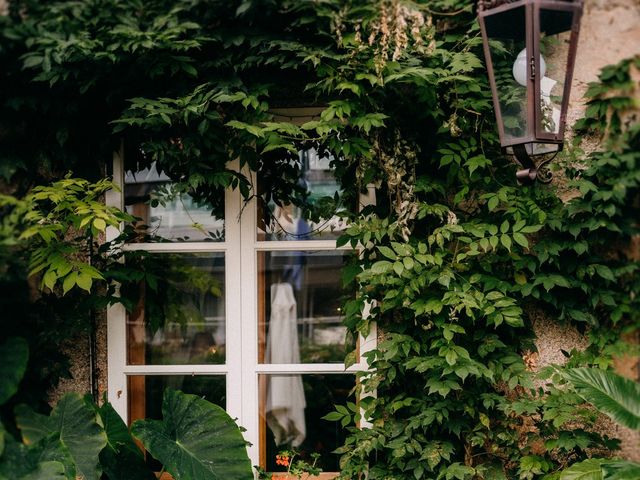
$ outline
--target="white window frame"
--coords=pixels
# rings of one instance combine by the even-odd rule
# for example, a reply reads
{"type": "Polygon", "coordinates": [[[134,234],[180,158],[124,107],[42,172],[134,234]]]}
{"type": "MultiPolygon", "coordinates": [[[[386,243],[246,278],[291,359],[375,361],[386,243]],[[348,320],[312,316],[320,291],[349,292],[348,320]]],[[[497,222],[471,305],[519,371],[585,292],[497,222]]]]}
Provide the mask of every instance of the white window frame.
{"type": "MultiPolygon", "coordinates": [[[[128,422],[128,408],[127,377],[133,375],[226,375],[226,411],[245,429],[244,436],[249,443],[248,454],[253,465],[259,465],[259,374],[338,374],[353,373],[368,369],[364,354],[376,347],[377,335],[375,324],[366,338],[359,336],[360,361],[346,369],[343,364],[329,363],[299,364],[258,364],[258,283],[257,258],[258,252],[291,250],[300,251],[331,251],[336,249],[335,240],[257,241],[257,211],[255,199],[244,205],[239,190],[228,189],[225,193],[225,238],[223,242],[140,243],[125,245],[125,249],[169,253],[223,252],[225,256],[225,297],[226,343],[226,364],[218,365],[127,365],[126,311],[121,304],[111,305],[107,311],[108,399],[124,421],[128,422]]],[[[107,192],[106,203],[124,210],[124,181],[123,151],[113,153],[113,181],[121,190],[107,192]]],[[[107,240],[113,240],[119,233],[118,229],[110,228],[107,232],[107,240]]],[[[360,199],[361,206],[371,203],[371,191],[360,199]]],[[[243,172],[251,176],[255,186],[255,174],[243,172]]],[[[360,425],[365,427],[368,423],[361,421],[360,425]]],[[[232,167],[238,169],[238,161],[232,167]]]]}

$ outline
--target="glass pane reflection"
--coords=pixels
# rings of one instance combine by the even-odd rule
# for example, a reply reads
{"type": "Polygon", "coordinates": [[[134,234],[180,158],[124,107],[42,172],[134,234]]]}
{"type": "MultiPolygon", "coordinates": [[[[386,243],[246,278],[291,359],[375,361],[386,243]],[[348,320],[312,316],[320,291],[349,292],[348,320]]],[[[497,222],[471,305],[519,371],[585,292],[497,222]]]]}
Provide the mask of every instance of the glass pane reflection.
{"type": "Polygon", "coordinates": [[[133,375],[128,377],[128,399],[129,417],[130,423],[139,418],[162,419],[162,400],[165,389],[170,388],[201,397],[221,407],[226,409],[226,379],[224,375],[133,375]]]}
{"type": "MultiPolygon", "coordinates": [[[[126,170],[124,180],[124,191],[125,207],[127,212],[141,219],[140,233],[149,236],[147,240],[156,241],[224,241],[224,229],[223,208],[218,208],[219,211],[214,212],[214,207],[205,202],[197,202],[189,194],[178,189],[168,176],[163,172],[158,170],[154,161],[148,168],[130,168],[126,170]]],[[[220,198],[224,199],[224,192],[220,191],[220,198]]]]}
{"type": "Polygon", "coordinates": [[[313,464],[312,453],[321,454],[317,464],[325,472],[339,472],[338,455],[331,452],[343,445],[346,433],[339,422],[323,421],[322,417],[334,410],[336,404],[345,405],[349,397],[349,393],[355,385],[354,375],[338,374],[304,374],[302,375],[259,375],[260,397],[260,462],[262,467],[271,472],[286,471],[286,467],[275,464],[276,456],[280,451],[294,449],[299,452],[299,458],[313,464]]]}
{"type": "Polygon", "coordinates": [[[221,364],[225,362],[225,303],[224,299],[225,261],[223,252],[202,254],[151,254],[144,260],[147,277],[153,276],[155,288],[140,286],[137,304],[127,316],[127,345],[128,363],[132,365],[157,364],[221,364]]]}
{"type": "Polygon", "coordinates": [[[342,324],[341,306],[347,294],[341,285],[341,269],[349,252],[335,251],[304,252],[300,251],[258,252],[260,305],[259,312],[259,358],[261,363],[285,364],[290,363],[342,363],[347,352],[353,349],[355,342],[346,340],[347,330],[342,324]]]}
{"type": "Polygon", "coordinates": [[[485,23],[487,35],[490,39],[489,48],[494,71],[499,106],[506,140],[521,138],[527,134],[527,62],[528,58],[524,36],[525,28],[525,7],[520,7],[506,11],[501,14],[486,17],[485,23]]]}
{"type": "Polygon", "coordinates": [[[540,24],[543,30],[543,36],[540,42],[542,76],[540,83],[541,98],[538,106],[540,122],[539,128],[543,133],[559,134],[561,110],[564,92],[564,80],[566,75],[568,63],[569,45],[574,12],[540,9],[540,24]],[[545,28],[548,34],[544,36],[545,28]],[[546,68],[542,69],[543,63],[546,68]]]}
{"type": "MultiPolygon", "coordinates": [[[[330,218],[321,219],[314,221],[307,219],[304,210],[291,204],[278,206],[264,193],[263,200],[258,218],[258,240],[307,240],[334,239],[340,236],[342,231],[347,227],[346,221],[341,218],[338,212],[330,218]]],[[[299,151],[299,164],[301,168],[300,185],[304,186],[308,195],[307,200],[310,205],[316,205],[324,199],[331,198],[341,194],[340,187],[334,176],[330,163],[335,158],[331,155],[321,157],[315,148],[299,151]]]]}

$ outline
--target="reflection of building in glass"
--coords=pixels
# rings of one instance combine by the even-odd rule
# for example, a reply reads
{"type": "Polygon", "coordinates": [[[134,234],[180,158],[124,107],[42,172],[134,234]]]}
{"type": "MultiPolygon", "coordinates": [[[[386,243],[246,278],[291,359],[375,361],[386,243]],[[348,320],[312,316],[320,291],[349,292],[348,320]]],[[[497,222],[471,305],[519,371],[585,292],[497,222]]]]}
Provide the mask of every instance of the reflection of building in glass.
{"type": "Polygon", "coordinates": [[[208,254],[152,254],[147,261],[156,263],[156,267],[166,271],[166,278],[160,281],[156,292],[146,288],[140,292],[141,297],[137,306],[127,317],[128,339],[128,355],[130,363],[139,365],[186,364],[211,364],[224,363],[226,339],[224,288],[225,273],[224,258],[221,254],[212,253],[208,254]]]}
{"type": "Polygon", "coordinates": [[[224,221],[215,217],[213,213],[213,209],[210,205],[197,203],[190,195],[177,189],[175,185],[165,173],[157,170],[155,161],[149,167],[138,170],[126,170],[124,178],[124,193],[125,207],[127,212],[142,219],[142,224],[147,225],[148,229],[145,233],[158,239],[169,240],[201,241],[206,240],[223,240],[224,230],[224,221]]]}
{"type": "MultiPolygon", "coordinates": [[[[268,240],[297,240],[337,238],[347,226],[346,222],[339,216],[339,211],[330,218],[326,218],[315,221],[308,220],[306,213],[299,207],[288,205],[278,206],[272,201],[267,204],[263,221],[265,225],[268,240]]],[[[340,195],[341,191],[332,171],[331,163],[334,159],[333,155],[321,156],[315,148],[299,151],[299,163],[302,169],[302,173],[299,184],[305,188],[308,196],[307,200],[310,205],[315,205],[324,198],[333,198],[336,194],[340,195]]]]}

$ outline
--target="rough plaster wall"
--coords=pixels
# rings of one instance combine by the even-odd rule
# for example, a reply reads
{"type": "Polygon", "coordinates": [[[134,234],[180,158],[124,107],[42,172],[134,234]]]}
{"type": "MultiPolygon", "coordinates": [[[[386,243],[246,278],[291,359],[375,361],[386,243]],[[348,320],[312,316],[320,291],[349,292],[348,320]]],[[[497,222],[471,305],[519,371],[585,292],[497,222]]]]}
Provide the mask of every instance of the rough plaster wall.
{"type": "MultiPolygon", "coordinates": [[[[601,68],[640,53],[640,0],[586,0],[584,11],[568,116],[568,125],[572,124],[583,115],[585,107],[583,97],[589,82],[595,81],[601,68]]],[[[573,328],[559,323],[537,312],[534,316],[534,329],[538,338],[536,343],[538,350],[536,362],[538,367],[555,363],[563,363],[565,359],[560,350],[569,351],[573,348],[583,348],[587,345],[584,337],[573,328]]],[[[88,339],[80,338],[70,342],[67,351],[72,357],[72,379],[63,381],[58,389],[51,394],[52,403],[66,391],[88,392],[90,387],[89,378],[88,339]]],[[[607,424],[609,433],[623,440],[622,454],[626,457],[640,460],[640,435],[620,428],[615,425],[607,424]]],[[[98,321],[98,350],[99,384],[100,396],[106,389],[107,366],[106,361],[106,320],[103,315],[98,321]]],[[[633,360],[628,359],[621,361],[620,370],[629,373],[637,370],[631,368],[633,360]]],[[[0,0],[0,12],[2,5],[0,0]]]]}
{"type": "MultiPolygon", "coordinates": [[[[585,107],[584,95],[589,83],[597,80],[598,74],[603,67],[640,54],[640,0],[586,0],[581,26],[580,38],[574,73],[567,124],[571,125],[584,115],[585,107]]],[[[565,358],[561,350],[570,351],[574,348],[583,349],[587,344],[586,340],[576,329],[546,317],[538,311],[532,315],[537,338],[536,345],[538,349],[537,367],[564,363],[565,358]]],[[[640,461],[640,434],[619,427],[604,419],[602,427],[610,435],[620,438],[623,442],[621,452],[625,457],[640,461]]],[[[616,364],[619,371],[625,375],[637,377],[638,371],[636,367],[637,359],[621,358],[616,364]]],[[[583,146],[590,150],[599,146],[592,141],[583,146]]]]}
{"type": "Polygon", "coordinates": [[[640,54],[640,0],[585,0],[585,6],[581,26],[580,36],[570,100],[570,107],[567,117],[567,124],[571,125],[584,114],[585,107],[583,97],[589,82],[596,81],[601,68],[607,65],[614,64],[624,59],[640,54]]]}

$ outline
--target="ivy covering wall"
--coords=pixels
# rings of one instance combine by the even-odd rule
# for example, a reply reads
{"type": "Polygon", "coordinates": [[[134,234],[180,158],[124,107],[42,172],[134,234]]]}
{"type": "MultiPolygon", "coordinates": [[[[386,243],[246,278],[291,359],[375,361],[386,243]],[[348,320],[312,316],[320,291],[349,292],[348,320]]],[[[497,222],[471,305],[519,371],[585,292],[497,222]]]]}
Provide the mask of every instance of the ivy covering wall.
{"type": "MultiPolygon", "coordinates": [[[[638,107],[630,72],[640,67],[637,57],[606,68],[590,90],[586,118],[575,126],[576,140],[556,162],[556,180],[551,186],[518,186],[513,162],[500,152],[473,4],[471,0],[391,1],[251,1],[86,0],[80,1],[10,1],[10,15],[0,18],[0,61],[3,66],[0,95],[0,172],[5,192],[20,198],[37,186],[62,178],[68,172],[95,181],[107,175],[112,152],[124,146],[126,158],[145,166],[154,161],[193,196],[220,207],[220,187],[238,187],[247,200],[257,193],[247,178],[226,168],[234,158],[260,175],[275,202],[294,202],[316,218],[353,202],[370,183],[377,188],[377,204],[351,216],[352,225],[339,243],[362,247],[345,272],[345,283],[354,285],[359,295],[346,305],[346,324],[352,332],[366,333],[374,321],[382,333],[378,347],[367,356],[373,370],[362,375],[358,392],[367,398],[341,406],[329,416],[352,432],[341,452],[342,477],[380,479],[554,479],[568,463],[616,445],[590,428],[595,417],[578,396],[566,392],[555,370],[542,372],[549,383],[544,391],[525,359],[533,349],[532,311],[575,326],[587,335],[590,345],[585,351],[567,352],[569,365],[610,366],[613,355],[627,351],[620,334],[638,330],[638,259],[632,259],[630,245],[639,228],[640,127],[632,111],[638,107]],[[333,155],[336,174],[345,194],[312,205],[298,186],[297,150],[312,146],[333,155]],[[274,118],[273,108],[311,105],[323,108],[319,119],[300,125],[274,118]],[[601,138],[602,149],[586,155],[579,147],[583,136],[601,138]],[[361,407],[373,427],[358,431],[361,407]],[[368,317],[361,315],[366,303],[372,306],[368,317]]],[[[2,311],[25,312],[25,323],[4,322],[7,333],[30,331],[31,350],[56,354],[56,342],[86,326],[88,311],[109,300],[111,280],[135,282],[141,278],[107,256],[107,248],[93,250],[99,270],[89,283],[72,260],[87,245],[65,239],[64,221],[80,222],[91,246],[109,222],[96,222],[101,208],[91,203],[88,211],[51,215],[57,205],[55,188],[38,206],[41,217],[15,215],[17,204],[3,200],[3,288],[16,294],[2,297],[2,311]],[[71,245],[58,264],[48,263],[38,274],[49,273],[42,296],[33,299],[35,276],[28,285],[26,267],[34,248],[71,245]],[[16,224],[35,228],[30,238],[15,236],[16,224]]],[[[31,365],[33,389],[58,377],[35,360],[31,365]]],[[[82,189],[72,183],[57,188],[82,189]]]]}

